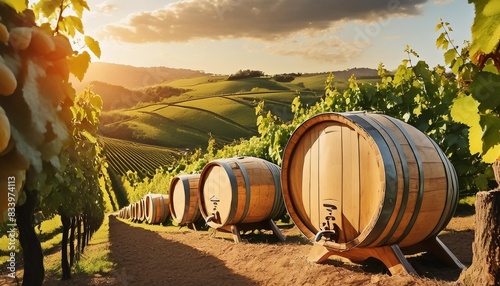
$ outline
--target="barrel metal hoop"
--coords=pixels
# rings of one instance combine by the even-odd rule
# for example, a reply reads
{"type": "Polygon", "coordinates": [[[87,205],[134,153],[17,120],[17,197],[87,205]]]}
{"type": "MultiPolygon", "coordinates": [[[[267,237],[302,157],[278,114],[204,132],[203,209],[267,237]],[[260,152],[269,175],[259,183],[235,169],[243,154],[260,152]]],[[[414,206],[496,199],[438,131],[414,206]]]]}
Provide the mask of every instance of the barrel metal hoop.
{"type": "Polygon", "coordinates": [[[279,166],[265,160],[264,161],[271,173],[272,174],[275,187],[275,192],[274,201],[273,205],[272,210],[268,218],[270,219],[274,219],[275,218],[283,212],[282,193],[280,177],[280,173],[281,171],[279,167],[279,166]]]}
{"type": "Polygon", "coordinates": [[[433,230],[426,238],[434,237],[443,229],[446,224],[448,224],[455,210],[457,204],[458,198],[458,192],[455,193],[457,181],[456,183],[457,178],[453,167],[439,147],[430,137],[429,139],[432,143],[436,149],[442,161],[445,172],[447,184],[447,191],[445,203],[442,214],[439,221],[433,230]],[[456,193],[456,196],[453,194],[456,193]]]}
{"type": "Polygon", "coordinates": [[[190,187],[189,178],[180,178],[178,179],[182,182],[185,195],[184,210],[182,218],[180,223],[185,223],[185,221],[188,217],[190,206],[190,187]]]}
{"type": "MultiPolygon", "coordinates": [[[[242,173],[245,184],[246,192],[246,197],[245,195],[246,200],[243,213],[241,218],[246,218],[249,209],[251,196],[251,189],[249,177],[245,167],[239,160],[237,160],[233,161],[237,164],[239,168],[242,173]]],[[[244,157],[240,157],[236,159],[240,159],[244,157]]]]}
{"type": "MultiPolygon", "coordinates": [[[[377,120],[375,120],[379,126],[385,129],[392,141],[393,141],[398,153],[401,160],[402,173],[403,179],[403,185],[402,200],[400,204],[400,208],[395,221],[393,224],[391,229],[388,234],[380,243],[384,246],[390,240],[398,228],[404,215],[406,211],[408,201],[409,193],[409,176],[408,163],[405,155],[402,149],[401,145],[390,130],[384,126],[377,120]]],[[[391,121],[404,135],[406,139],[410,144],[410,140],[406,132],[398,122],[394,119],[388,116],[382,115],[385,118],[391,121]]],[[[395,200],[398,198],[396,196],[395,200]]]]}
{"type": "Polygon", "coordinates": [[[394,208],[394,204],[389,201],[390,198],[396,198],[397,194],[397,186],[398,182],[395,175],[396,173],[395,163],[387,144],[379,130],[378,130],[365,120],[364,116],[354,115],[348,115],[346,116],[356,123],[366,131],[376,143],[382,157],[385,171],[386,185],[382,208],[372,230],[365,239],[368,244],[374,242],[381,235],[388,223],[394,208]],[[385,141],[385,144],[381,143],[385,141]]]}
{"type": "Polygon", "coordinates": [[[400,123],[394,120],[390,120],[395,123],[407,139],[409,145],[415,157],[417,163],[417,167],[419,180],[419,186],[417,195],[417,199],[415,204],[415,208],[408,224],[406,228],[396,242],[396,244],[404,240],[413,228],[420,212],[420,209],[422,204],[424,192],[424,169],[422,163],[421,157],[418,151],[417,147],[407,132],[400,123]]]}

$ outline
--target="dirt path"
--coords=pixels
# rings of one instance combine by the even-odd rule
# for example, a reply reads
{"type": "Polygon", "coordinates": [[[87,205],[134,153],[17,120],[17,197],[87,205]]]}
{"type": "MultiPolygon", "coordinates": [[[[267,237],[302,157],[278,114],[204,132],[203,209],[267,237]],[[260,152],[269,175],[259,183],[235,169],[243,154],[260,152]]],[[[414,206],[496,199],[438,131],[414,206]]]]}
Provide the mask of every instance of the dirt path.
{"type": "MultiPolygon", "coordinates": [[[[75,276],[69,281],[48,278],[45,285],[145,285],[149,286],[158,285],[242,285],[399,285],[453,285],[460,274],[460,270],[446,266],[433,256],[427,254],[407,258],[421,277],[401,276],[389,276],[384,266],[377,261],[371,261],[365,265],[354,264],[344,260],[330,259],[324,264],[316,264],[308,262],[307,257],[312,245],[299,232],[296,228],[281,229],[288,241],[279,243],[273,235],[246,236],[249,242],[237,244],[232,241],[229,235],[218,233],[214,236],[214,230],[196,232],[186,229],[177,230],[169,232],[156,232],[144,229],[141,225],[128,223],[110,215],[109,222],[109,238],[110,258],[115,264],[115,269],[109,276],[75,276]]],[[[439,237],[467,267],[472,261],[471,245],[473,238],[472,224],[474,218],[470,217],[455,217],[439,237]]]]}
{"type": "MultiPolygon", "coordinates": [[[[213,231],[197,231],[155,232],[144,229],[138,225],[132,225],[111,216],[109,222],[111,260],[116,263],[115,269],[109,277],[74,277],[69,285],[232,285],[451,285],[458,277],[460,270],[446,267],[431,255],[422,255],[408,259],[419,275],[430,278],[398,276],[390,276],[382,265],[376,261],[372,261],[366,265],[359,265],[336,259],[329,259],[325,264],[315,264],[307,261],[307,256],[311,246],[299,233],[296,228],[284,229],[283,233],[287,238],[287,242],[278,242],[270,235],[258,236],[259,241],[237,244],[220,233],[213,237],[213,231]]],[[[473,237],[470,218],[454,218],[445,233],[439,236],[442,240],[457,256],[464,264],[469,265],[471,261],[471,243],[473,237]]]]}

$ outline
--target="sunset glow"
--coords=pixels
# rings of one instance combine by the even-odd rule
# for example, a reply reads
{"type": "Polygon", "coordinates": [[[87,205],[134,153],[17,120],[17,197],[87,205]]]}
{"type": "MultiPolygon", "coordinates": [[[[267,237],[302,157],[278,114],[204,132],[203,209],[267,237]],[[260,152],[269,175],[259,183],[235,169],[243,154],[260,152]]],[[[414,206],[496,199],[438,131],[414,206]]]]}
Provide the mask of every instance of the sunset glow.
{"type": "Polygon", "coordinates": [[[111,0],[105,1],[89,0],[90,11],[83,19],[87,34],[96,37],[100,42],[103,53],[100,61],[139,66],[162,66],[200,70],[207,72],[228,74],[246,68],[262,70],[269,74],[285,72],[314,72],[339,70],[356,67],[366,67],[375,68],[382,61],[388,69],[395,69],[405,56],[404,49],[408,43],[425,61],[432,65],[443,63],[442,55],[435,47],[435,40],[438,34],[434,29],[440,18],[450,23],[454,31],[452,35],[457,46],[463,45],[463,41],[470,39],[470,28],[473,18],[474,8],[465,1],[428,0],[354,1],[311,1],[299,0],[277,1],[254,0],[250,1],[236,0],[211,1],[205,0],[175,1],[125,1],[111,0]]]}

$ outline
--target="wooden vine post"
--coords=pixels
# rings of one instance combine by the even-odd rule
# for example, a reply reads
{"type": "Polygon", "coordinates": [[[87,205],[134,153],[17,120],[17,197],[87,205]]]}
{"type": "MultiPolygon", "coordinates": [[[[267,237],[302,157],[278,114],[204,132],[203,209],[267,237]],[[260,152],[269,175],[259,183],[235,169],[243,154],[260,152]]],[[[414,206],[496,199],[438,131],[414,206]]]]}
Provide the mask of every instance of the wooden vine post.
{"type": "MultiPolygon", "coordinates": [[[[459,279],[460,285],[500,285],[500,188],[489,191],[477,192],[476,197],[475,208],[476,212],[475,217],[475,232],[474,241],[472,245],[473,257],[471,266],[462,273],[459,279]]],[[[497,182],[500,184],[500,157],[493,165],[497,182]]]]}

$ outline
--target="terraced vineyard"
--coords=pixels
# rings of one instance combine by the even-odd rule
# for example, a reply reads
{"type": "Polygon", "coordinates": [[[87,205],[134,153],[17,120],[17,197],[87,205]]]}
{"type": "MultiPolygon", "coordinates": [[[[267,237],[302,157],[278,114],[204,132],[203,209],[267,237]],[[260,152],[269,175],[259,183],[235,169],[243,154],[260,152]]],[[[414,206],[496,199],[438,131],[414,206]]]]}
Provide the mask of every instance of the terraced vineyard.
{"type": "Polygon", "coordinates": [[[155,173],[157,168],[162,167],[167,167],[171,165],[175,158],[180,156],[179,151],[172,149],[143,144],[117,139],[106,137],[100,137],[100,141],[103,143],[106,156],[108,160],[109,167],[118,175],[124,175],[128,171],[136,171],[140,177],[152,177],[155,173]]]}

